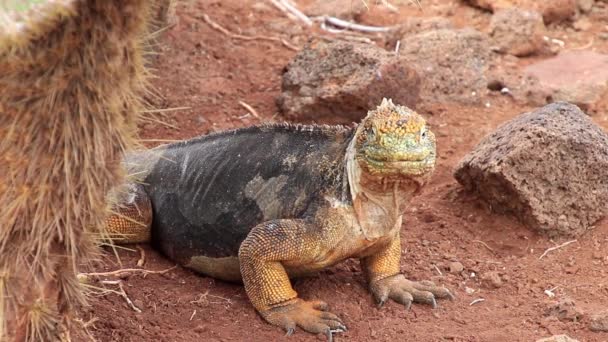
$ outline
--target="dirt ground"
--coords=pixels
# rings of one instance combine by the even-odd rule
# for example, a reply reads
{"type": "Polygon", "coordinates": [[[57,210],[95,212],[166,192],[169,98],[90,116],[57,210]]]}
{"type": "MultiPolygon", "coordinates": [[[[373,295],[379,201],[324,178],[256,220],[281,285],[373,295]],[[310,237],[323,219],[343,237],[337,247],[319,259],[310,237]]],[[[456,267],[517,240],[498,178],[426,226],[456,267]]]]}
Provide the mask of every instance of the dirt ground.
{"type": "MultiPolygon", "coordinates": [[[[576,242],[540,257],[546,249],[567,240],[551,241],[532,232],[510,217],[493,214],[476,198],[463,193],[452,175],[455,165],[479,140],[503,122],[531,108],[518,104],[509,97],[493,92],[485,98],[481,107],[446,104],[420,107],[420,112],[428,118],[438,138],[438,169],[430,184],[412,203],[404,217],[402,271],[412,279],[431,279],[452,289],[457,297],[455,301],[441,301],[437,309],[415,304],[409,312],[393,301],[378,310],[367,290],[357,262],[350,260],[323,272],[318,277],[299,280],[293,284],[301,297],[322,299],[328,302],[332,311],[341,317],[349,328],[348,332],[337,335],[336,340],[361,341],[534,341],[539,338],[564,333],[581,341],[608,341],[608,333],[595,333],[588,329],[589,316],[608,307],[608,222],[603,221],[576,242]],[[566,311],[564,321],[546,313],[552,304],[572,298],[582,317],[566,311]],[[481,278],[497,273],[503,282],[495,287],[481,278]],[[460,262],[465,270],[452,273],[449,268],[451,262],[460,262]],[[551,289],[555,296],[551,298],[545,291],[551,289]]],[[[203,14],[235,33],[284,38],[297,47],[303,46],[310,34],[267,2],[244,0],[182,1],[177,9],[179,24],[164,34],[160,47],[161,54],[153,65],[156,76],[152,83],[160,97],[151,98],[158,108],[189,108],[158,113],[139,126],[144,145],[153,146],[167,140],[182,139],[222,129],[282,120],[274,101],[280,91],[281,70],[296,52],[275,41],[231,39],[215,30],[204,21],[203,14]],[[261,118],[250,115],[238,102],[243,101],[257,110],[261,118]]],[[[265,323],[249,303],[242,286],[214,280],[178,267],[164,274],[132,275],[122,279],[126,294],[142,312],[136,313],[123,298],[113,293],[92,297],[89,306],[79,313],[92,337],[100,341],[312,341],[325,339],[299,330],[288,339],[281,330],[265,323]]],[[[492,14],[449,0],[423,1],[423,12],[401,0],[398,14],[376,5],[358,19],[364,23],[378,25],[395,24],[409,16],[447,15],[458,28],[468,25],[484,31],[492,14]]],[[[608,40],[597,39],[598,33],[606,29],[607,17],[588,15],[593,27],[585,31],[575,31],[570,23],[549,26],[549,34],[564,41],[567,47],[579,46],[608,54],[608,40]]],[[[163,270],[175,264],[147,246],[142,246],[146,255],[146,270],[163,270]]],[[[134,249],[118,251],[123,267],[135,267],[141,253],[134,249]]],[[[114,255],[108,249],[95,272],[118,270],[114,255]]],[[[608,129],[608,100],[603,101],[592,119],[603,127],[608,129]]],[[[521,66],[545,57],[533,57],[516,60],[521,66]]]]}

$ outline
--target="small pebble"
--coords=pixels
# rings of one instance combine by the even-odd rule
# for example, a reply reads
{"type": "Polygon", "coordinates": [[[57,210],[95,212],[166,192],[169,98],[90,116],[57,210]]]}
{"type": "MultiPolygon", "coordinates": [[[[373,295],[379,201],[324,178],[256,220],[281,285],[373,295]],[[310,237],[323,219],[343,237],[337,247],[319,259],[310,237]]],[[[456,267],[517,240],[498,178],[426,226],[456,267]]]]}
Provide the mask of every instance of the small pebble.
{"type": "Polygon", "coordinates": [[[590,330],[595,331],[599,331],[608,332],[608,311],[604,311],[597,314],[592,315],[591,318],[589,326],[590,330]]]}
{"type": "Polygon", "coordinates": [[[482,282],[487,286],[491,288],[498,288],[502,287],[503,283],[501,278],[498,272],[492,271],[490,272],[484,273],[482,277],[482,282]]]}
{"type": "Polygon", "coordinates": [[[464,266],[459,262],[451,262],[449,265],[449,269],[450,273],[459,273],[463,271],[464,270],[464,266]]]}

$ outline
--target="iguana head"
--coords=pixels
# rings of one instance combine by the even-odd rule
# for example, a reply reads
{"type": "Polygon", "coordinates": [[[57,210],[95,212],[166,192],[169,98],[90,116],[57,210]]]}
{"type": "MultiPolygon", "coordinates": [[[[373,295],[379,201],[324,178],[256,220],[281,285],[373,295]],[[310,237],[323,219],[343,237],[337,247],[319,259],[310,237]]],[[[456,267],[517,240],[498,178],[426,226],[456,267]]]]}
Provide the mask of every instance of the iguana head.
{"type": "Polygon", "coordinates": [[[354,143],[354,157],[363,172],[370,176],[384,180],[391,179],[398,180],[404,178],[418,180],[426,179],[434,170],[436,155],[436,146],[434,134],[430,131],[423,117],[407,107],[393,104],[391,100],[383,99],[382,103],[375,109],[369,112],[367,117],[363,120],[358,128],[354,143]]]}

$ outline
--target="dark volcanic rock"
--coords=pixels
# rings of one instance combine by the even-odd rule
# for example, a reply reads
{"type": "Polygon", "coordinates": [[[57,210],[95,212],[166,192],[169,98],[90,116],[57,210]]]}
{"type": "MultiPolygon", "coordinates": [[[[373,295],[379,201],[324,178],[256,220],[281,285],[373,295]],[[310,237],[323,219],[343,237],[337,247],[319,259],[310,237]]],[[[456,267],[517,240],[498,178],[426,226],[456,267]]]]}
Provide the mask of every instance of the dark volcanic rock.
{"type": "Polygon", "coordinates": [[[577,236],[589,228],[606,213],[608,198],[608,135],[577,107],[566,102],[558,102],[521,115],[501,126],[493,133],[482,140],[475,149],[464,157],[456,168],[455,177],[466,189],[477,193],[490,204],[492,209],[498,212],[512,213],[531,228],[552,236],[577,236]]]}
{"type": "Polygon", "coordinates": [[[590,330],[598,332],[600,331],[604,332],[608,332],[608,311],[602,311],[591,316],[589,326],[590,330]]]}
{"type": "Polygon", "coordinates": [[[576,15],[577,5],[577,0],[553,0],[549,1],[527,0],[464,0],[472,5],[495,12],[501,9],[510,8],[518,8],[537,11],[541,13],[546,24],[563,21],[570,20],[576,15]]]}
{"type": "Polygon", "coordinates": [[[392,27],[390,31],[386,35],[386,48],[392,51],[395,47],[397,42],[407,38],[408,36],[429,31],[443,29],[453,29],[454,27],[451,21],[447,18],[436,16],[438,17],[409,17],[397,25],[392,27]]]}
{"type": "Polygon", "coordinates": [[[303,49],[287,66],[282,78],[282,92],[277,101],[278,106],[288,119],[303,121],[313,120],[328,123],[349,123],[359,120],[366,115],[367,111],[378,106],[384,97],[390,98],[396,103],[414,108],[418,100],[420,79],[416,71],[403,59],[398,58],[395,53],[387,51],[374,45],[344,42],[315,42],[303,49]]]}
{"type": "Polygon", "coordinates": [[[544,46],[544,42],[543,37],[546,33],[546,29],[541,15],[535,11],[529,11],[516,8],[498,10],[492,17],[490,25],[490,36],[493,40],[494,44],[500,52],[511,54],[517,56],[528,56],[540,52],[544,46]]]}
{"type": "Polygon", "coordinates": [[[456,30],[444,29],[429,31],[406,37],[400,43],[399,55],[415,67],[421,77],[422,81],[420,97],[424,101],[430,103],[446,102],[477,103],[481,100],[482,95],[487,91],[487,82],[485,74],[488,68],[490,49],[490,39],[480,32],[469,28],[456,30]]]}

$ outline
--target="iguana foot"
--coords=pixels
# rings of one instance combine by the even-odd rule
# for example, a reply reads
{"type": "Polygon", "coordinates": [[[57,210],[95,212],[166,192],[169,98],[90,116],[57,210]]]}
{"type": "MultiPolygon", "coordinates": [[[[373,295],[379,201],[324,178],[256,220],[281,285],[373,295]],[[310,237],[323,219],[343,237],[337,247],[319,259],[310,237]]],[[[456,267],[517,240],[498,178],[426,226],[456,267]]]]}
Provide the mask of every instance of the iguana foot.
{"type": "Polygon", "coordinates": [[[297,326],[308,332],[317,334],[322,333],[327,335],[330,342],[332,339],[332,333],[337,332],[343,332],[347,330],[346,326],[342,322],[339,317],[332,313],[327,311],[328,305],[324,302],[318,300],[306,301],[297,298],[285,304],[274,307],[261,313],[267,322],[285,329],[288,336],[292,334],[297,326]]]}
{"type": "Polygon", "coordinates": [[[437,305],[436,298],[445,298],[454,299],[454,297],[446,288],[436,285],[430,281],[422,281],[418,282],[407,280],[403,274],[398,274],[377,281],[371,284],[371,291],[381,307],[389,298],[404,305],[409,310],[412,302],[424,303],[432,305],[434,309],[437,305]]]}

